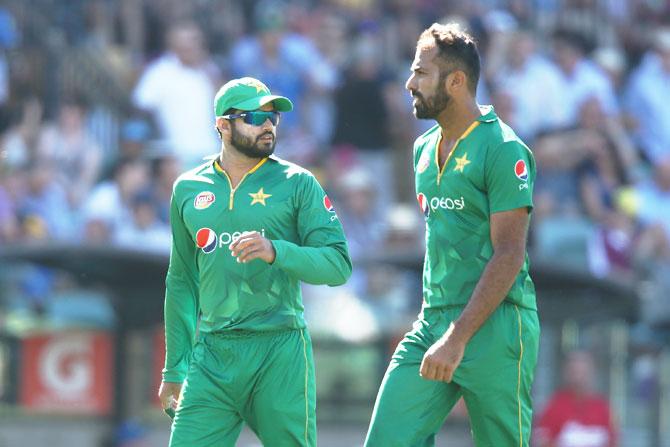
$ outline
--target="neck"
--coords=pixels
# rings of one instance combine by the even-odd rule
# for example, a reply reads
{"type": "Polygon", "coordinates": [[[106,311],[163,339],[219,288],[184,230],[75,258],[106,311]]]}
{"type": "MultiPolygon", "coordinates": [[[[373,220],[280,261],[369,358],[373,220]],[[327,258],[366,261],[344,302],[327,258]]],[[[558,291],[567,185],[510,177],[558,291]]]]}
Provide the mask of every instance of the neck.
{"type": "Polygon", "coordinates": [[[448,141],[458,139],[467,129],[481,114],[478,106],[474,99],[465,103],[457,103],[452,100],[450,104],[439,114],[436,120],[440,126],[442,131],[443,139],[448,141]]]}
{"type": "Polygon", "coordinates": [[[218,160],[222,169],[233,179],[241,177],[258,164],[263,158],[251,158],[244,155],[237,151],[235,148],[222,145],[222,150],[218,160]]]}

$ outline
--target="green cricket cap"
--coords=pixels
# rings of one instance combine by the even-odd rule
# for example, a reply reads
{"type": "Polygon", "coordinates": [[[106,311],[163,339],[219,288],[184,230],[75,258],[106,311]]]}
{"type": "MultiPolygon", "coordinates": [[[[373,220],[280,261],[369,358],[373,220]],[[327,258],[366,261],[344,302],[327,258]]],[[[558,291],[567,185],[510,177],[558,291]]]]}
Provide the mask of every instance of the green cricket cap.
{"type": "Polygon", "coordinates": [[[216,117],[224,115],[226,111],[232,108],[247,111],[256,110],[267,104],[272,102],[276,110],[281,112],[293,110],[293,104],[288,98],[276,95],[272,95],[268,87],[260,81],[254,78],[248,77],[231,80],[222,86],[216,94],[214,107],[216,117]]]}

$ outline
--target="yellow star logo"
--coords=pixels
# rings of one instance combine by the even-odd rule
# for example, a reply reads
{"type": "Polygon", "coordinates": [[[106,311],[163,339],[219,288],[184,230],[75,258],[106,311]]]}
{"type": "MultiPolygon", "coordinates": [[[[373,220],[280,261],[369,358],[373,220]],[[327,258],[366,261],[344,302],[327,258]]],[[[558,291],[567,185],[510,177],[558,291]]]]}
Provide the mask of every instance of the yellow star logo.
{"type": "Polygon", "coordinates": [[[471,161],[467,159],[467,153],[465,153],[462,157],[458,158],[458,157],[455,158],[456,164],[457,162],[455,169],[454,167],[454,171],[456,171],[463,172],[464,168],[467,164],[471,163],[471,161]]]}
{"type": "Polygon", "coordinates": [[[266,205],[265,200],[273,195],[269,194],[265,194],[263,188],[260,188],[258,192],[256,193],[249,193],[253,200],[252,199],[251,205],[258,203],[262,204],[264,206],[266,205]]]}
{"type": "Polygon", "coordinates": [[[252,86],[255,87],[258,93],[263,92],[265,91],[265,87],[260,81],[256,80],[253,80],[248,83],[252,86]]]}

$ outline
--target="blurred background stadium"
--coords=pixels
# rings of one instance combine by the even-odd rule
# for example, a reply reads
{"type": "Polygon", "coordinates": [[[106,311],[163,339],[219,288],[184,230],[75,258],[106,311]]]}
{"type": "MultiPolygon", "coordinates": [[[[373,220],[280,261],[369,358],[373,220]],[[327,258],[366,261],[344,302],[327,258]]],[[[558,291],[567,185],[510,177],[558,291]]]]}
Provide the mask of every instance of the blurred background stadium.
{"type": "MultiPolygon", "coordinates": [[[[390,353],[420,308],[423,223],[414,195],[411,155],[412,140],[433,123],[415,120],[404,87],[418,34],[434,21],[458,21],[478,37],[483,63],[478,102],[491,104],[533,149],[539,168],[529,245],[544,332],[534,392],[538,422],[559,387],[581,381],[582,389],[598,393],[611,409],[619,446],[670,447],[670,2],[657,0],[101,0],[1,0],[0,5],[0,446],[167,446],[169,423],[155,399],[162,363],[162,294],[170,241],[167,215],[171,186],[178,173],[219,148],[213,125],[213,92],[228,78],[254,75],[296,103],[296,111],[283,116],[276,153],[312,169],[331,196],[347,234],[356,271],[343,288],[304,287],[304,300],[316,350],[320,446],[361,446],[375,395],[390,353]],[[565,363],[576,349],[582,362],[565,363]]],[[[448,419],[437,445],[471,446],[466,409],[460,404],[448,419]]],[[[248,431],[238,445],[260,445],[248,431]]]]}

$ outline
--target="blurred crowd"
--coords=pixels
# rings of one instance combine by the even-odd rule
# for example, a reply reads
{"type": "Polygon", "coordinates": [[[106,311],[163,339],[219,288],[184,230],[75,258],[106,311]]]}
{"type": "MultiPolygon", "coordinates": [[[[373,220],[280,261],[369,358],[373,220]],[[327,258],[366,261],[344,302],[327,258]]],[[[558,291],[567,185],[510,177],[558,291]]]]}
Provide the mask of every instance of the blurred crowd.
{"type": "Polygon", "coordinates": [[[433,22],[458,21],[478,38],[483,65],[477,101],[494,105],[499,116],[519,133],[536,154],[538,175],[529,245],[534,262],[550,261],[618,281],[651,284],[648,318],[669,318],[670,304],[663,292],[670,280],[670,153],[670,5],[649,0],[602,2],[591,0],[536,1],[490,0],[445,2],[436,0],[217,0],[71,0],[9,0],[0,9],[0,244],[70,243],[111,245],[167,254],[170,243],[168,209],[172,184],[179,173],[220,150],[214,127],[212,99],[220,84],[233,77],[254,76],[295,102],[295,112],[283,114],[276,154],[312,169],[333,198],[350,243],[351,255],[362,265],[372,265],[352,280],[351,292],[386,310],[389,302],[415,312],[420,298],[419,286],[399,263],[373,264],[378,257],[421,260],[423,222],[415,202],[411,158],[412,140],[434,123],[416,120],[411,113],[411,98],[404,88],[419,33],[433,22]],[[416,301],[408,303],[400,283],[416,301]]]}
{"type": "MultiPolygon", "coordinates": [[[[59,243],[118,247],[167,255],[171,243],[168,213],[172,184],[178,175],[221,149],[214,127],[213,96],[226,79],[253,75],[295,103],[295,110],[282,116],[276,153],[313,171],[330,195],[346,232],[356,268],[348,286],[334,289],[304,287],[312,331],[358,342],[405,329],[421,304],[419,269],[423,254],[423,219],[415,200],[411,152],[414,138],[434,124],[413,118],[410,95],[404,89],[419,33],[433,22],[457,21],[476,36],[484,64],[477,97],[480,104],[493,104],[499,116],[516,130],[534,152],[538,170],[529,242],[532,263],[568,268],[636,288],[640,295],[642,324],[632,336],[646,348],[667,341],[670,325],[670,112],[670,3],[651,0],[454,0],[5,0],[0,7],[0,246],[35,246],[59,243]]],[[[0,307],[26,307],[43,313],[60,288],[66,288],[71,305],[61,307],[62,319],[112,327],[112,309],[85,293],[76,301],[71,279],[64,281],[47,268],[23,267],[17,272],[0,271],[0,278],[12,274],[18,293],[0,293],[0,307]]],[[[542,418],[547,439],[555,435],[571,402],[569,393],[552,402],[542,418]]]]}

